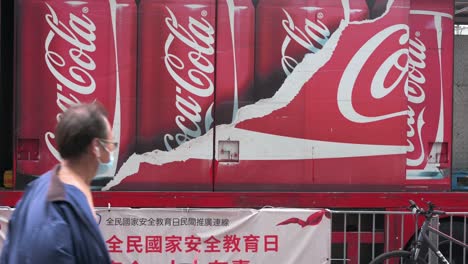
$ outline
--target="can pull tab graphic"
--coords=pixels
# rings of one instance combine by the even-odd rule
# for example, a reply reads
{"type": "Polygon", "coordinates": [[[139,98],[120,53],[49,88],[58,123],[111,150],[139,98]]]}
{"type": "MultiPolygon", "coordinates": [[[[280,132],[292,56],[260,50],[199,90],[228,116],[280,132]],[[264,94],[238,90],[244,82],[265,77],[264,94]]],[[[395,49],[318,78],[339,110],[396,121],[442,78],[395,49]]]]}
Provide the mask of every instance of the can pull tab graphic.
{"type": "Polygon", "coordinates": [[[229,140],[225,141],[219,141],[218,146],[218,158],[219,162],[239,162],[239,141],[234,141],[229,140]]]}

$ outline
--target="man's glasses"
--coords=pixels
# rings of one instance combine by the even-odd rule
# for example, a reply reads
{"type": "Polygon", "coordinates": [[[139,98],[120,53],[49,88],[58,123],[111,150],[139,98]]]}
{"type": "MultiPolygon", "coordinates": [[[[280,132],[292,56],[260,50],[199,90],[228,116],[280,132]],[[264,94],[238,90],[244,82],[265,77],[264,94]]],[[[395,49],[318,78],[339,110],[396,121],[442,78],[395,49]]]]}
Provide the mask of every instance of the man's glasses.
{"type": "Polygon", "coordinates": [[[99,139],[100,144],[109,152],[114,151],[118,146],[118,142],[108,140],[104,139],[99,139]],[[106,148],[108,147],[106,146],[111,145],[111,149],[106,148]]]}

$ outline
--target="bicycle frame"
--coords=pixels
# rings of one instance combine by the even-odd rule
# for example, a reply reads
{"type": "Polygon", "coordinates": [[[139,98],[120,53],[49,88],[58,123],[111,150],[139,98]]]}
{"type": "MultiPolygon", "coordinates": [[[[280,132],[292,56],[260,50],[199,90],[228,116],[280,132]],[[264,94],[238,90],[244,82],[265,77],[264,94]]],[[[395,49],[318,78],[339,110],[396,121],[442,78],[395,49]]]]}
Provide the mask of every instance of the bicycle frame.
{"type": "Polygon", "coordinates": [[[414,255],[414,260],[418,258],[421,247],[423,241],[427,243],[429,249],[432,250],[443,263],[449,264],[448,260],[442,254],[438,248],[430,239],[428,235],[428,231],[436,234],[446,239],[467,249],[468,245],[452,237],[451,236],[440,231],[431,226],[430,225],[430,219],[426,219],[424,222],[420,232],[418,236],[418,239],[416,243],[414,255]]]}

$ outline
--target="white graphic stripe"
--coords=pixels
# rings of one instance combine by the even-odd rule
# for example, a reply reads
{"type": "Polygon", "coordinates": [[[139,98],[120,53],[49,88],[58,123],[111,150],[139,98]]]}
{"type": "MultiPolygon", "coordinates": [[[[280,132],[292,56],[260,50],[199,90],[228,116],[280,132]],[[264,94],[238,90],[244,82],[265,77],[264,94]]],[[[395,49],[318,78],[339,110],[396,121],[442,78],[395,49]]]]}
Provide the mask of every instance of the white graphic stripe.
{"type": "Polygon", "coordinates": [[[344,12],[344,20],[347,22],[351,21],[350,20],[350,15],[351,11],[350,7],[349,0],[342,0],[342,4],[344,12]]]}
{"type": "MultiPolygon", "coordinates": [[[[317,159],[340,158],[375,156],[392,155],[406,155],[407,145],[384,145],[362,144],[347,143],[331,142],[298,138],[289,137],[257,132],[234,128],[227,134],[219,133],[222,135],[229,135],[230,140],[242,139],[241,150],[239,154],[239,159],[244,161],[247,160],[296,160],[317,159]],[[247,142],[255,142],[255,144],[250,144],[247,142]],[[275,145],[270,143],[275,141],[275,145]]],[[[219,138],[219,140],[228,140],[228,138],[219,138]]]]}
{"type": "Polygon", "coordinates": [[[235,8],[233,0],[226,0],[228,8],[228,11],[230,26],[232,44],[233,58],[234,80],[234,90],[233,105],[232,118],[232,122],[234,122],[237,115],[238,107],[238,88],[237,71],[236,52],[235,41],[234,22],[235,16],[234,11],[235,13],[235,8]]]}
{"type": "MultiPolygon", "coordinates": [[[[120,82],[118,54],[117,39],[116,34],[116,14],[117,5],[116,0],[109,0],[110,8],[112,23],[113,36],[115,55],[114,53],[115,58],[116,82],[116,94],[115,103],[114,118],[112,126],[113,133],[119,144],[121,140],[121,116],[120,93],[120,82]]],[[[105,174],[115,175],[117,167],[119,155],[120,143],[119,146],[114,152],[114,158],[116,161],[110,171],[105,174]]]]}
{"type": "Polygon", "coordinates": [[[439,63],[440,85],[440,110],[438,128],[436,138],[436,142],[442,142],[444,139],[444,87],[443,78],[444,76],[442,66],[443,66],[442,57],[442,24],[441,17],[436,15],[435,20],[435,24],[437,35],[438,51],[439,59],[439,63]]]}
{"type": "Polygon", "coordinates": [[[438,17],[445,17],[451,19],[453,19],[453,17],[452,15],[447,13],[439,12],[424,10],[410,10],[410,14],[421,15],[428,15],[438,17]]]}
{"type": "MultiPolygon", "coordinates": [[[[406,155],[407,145],[383,145],[361,144],[342,143],[312,140],[275,135],[234,128],[230,125],[220,125],[216,127],[217,131],[217,135],[226,135],[226,137],[219,137],[218,140],[238,140],[241,149],[239,159],[243,161],[264,160],[268,161],[283,160],[300,160],[342,158],[393,155],[406,155]]],[[[140,168],[140,163],[146,163],[154,165],[162,165],[178,161],[186,161],[190,159],[207,160],[212,160],[212,146],[206,143],[206,139],[212,139],[213,135],[213,128],[208,133],[203,136],[194,139],[181,145],[177,148],[170,151],[162,151],[158,150],[140,155],[134,154],[128,159],[119,171],[115,178],[104,187],[103,190],[108,190],[118,184],[129,175],[137,174],[140,168]]],[[[218,154],[218,143],[214,152],[218,154]]]]}

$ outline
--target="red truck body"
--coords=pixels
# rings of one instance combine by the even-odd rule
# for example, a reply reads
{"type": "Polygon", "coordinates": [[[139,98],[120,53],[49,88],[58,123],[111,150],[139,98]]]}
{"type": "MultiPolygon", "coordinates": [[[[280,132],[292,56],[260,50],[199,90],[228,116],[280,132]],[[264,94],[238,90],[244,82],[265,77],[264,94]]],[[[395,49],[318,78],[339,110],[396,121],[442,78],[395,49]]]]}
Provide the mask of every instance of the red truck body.
{"type": "MultiPolygon", "coordinates": [[[[408,200],[432,200],[446,210],[466,211],[465,193],[452,192],[452,168],[454,4],[447,1],[427,0],[350,1],[218,0],[189,1],[159,0],[71,1],[15,0],[13,168],[13,191],[0,193],[0,204],[14,206],[26,184],[61,160],[54,146],[54,127],[61,113],[72,103],[99,100],[107,108],[119,148],[116,167],[105,175],[98,175],[93,186],[96,206],[151,207],[262,207],[266,205],[285,207],[351,208],[384,210],[405,208],[408,200]]],[[[340,233],[335,233],[334,242],[340,241],[340,233]]]]}
{"type": "Polygon", "coordinates": [[[309,3],[284,1],[260,1],[255,8],[251,1],[207,1],[203,2],[144,0],[138,6],[132,1],[63,3],[31,0],[17,2],[15,96],[15,175],[38,176],[60,159],[54,145],[54,123],[69,104],[85,101],[99,100],[108,108],[116,139],[120,144],[117,167],[105,176],[112,179],[103,186],[103,190],[136,191],[399,191],[411,190],[450,191],[451,135],[453,66],[450,57],[441,55],[453,52],[453,6],[435,1],[400,0],[388,3],[381,17],[369,18],[372,11],[364,1],[313,1],[309,3]]]}

